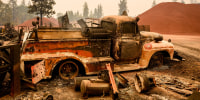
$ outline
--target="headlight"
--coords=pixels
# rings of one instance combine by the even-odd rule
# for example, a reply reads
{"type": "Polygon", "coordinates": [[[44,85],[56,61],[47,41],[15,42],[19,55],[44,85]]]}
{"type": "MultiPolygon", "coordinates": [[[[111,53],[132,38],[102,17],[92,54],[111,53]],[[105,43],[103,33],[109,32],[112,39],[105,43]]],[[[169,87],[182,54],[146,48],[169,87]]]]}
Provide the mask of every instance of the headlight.
{"type": "Polygon", "coordinates": [[[144,48],[147,49],[152,49],[152,44],[150,43],[148,43],[144,45],[144,48]]]}

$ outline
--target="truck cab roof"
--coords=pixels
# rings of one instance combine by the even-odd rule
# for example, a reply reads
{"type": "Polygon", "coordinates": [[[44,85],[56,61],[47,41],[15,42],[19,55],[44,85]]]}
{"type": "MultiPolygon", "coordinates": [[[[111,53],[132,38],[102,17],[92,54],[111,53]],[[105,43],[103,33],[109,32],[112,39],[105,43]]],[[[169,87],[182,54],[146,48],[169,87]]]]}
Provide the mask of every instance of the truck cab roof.
{"type": "Polygon", "coordinates": [[[134,22],[135,23],[139,21],[139,17],[135,17],[125,16],[119,16],[113,15],[111,16],[106,16],[101,19],[101,21],[105,21],[112,22],[118,24],[125,22],[134,22]]]}

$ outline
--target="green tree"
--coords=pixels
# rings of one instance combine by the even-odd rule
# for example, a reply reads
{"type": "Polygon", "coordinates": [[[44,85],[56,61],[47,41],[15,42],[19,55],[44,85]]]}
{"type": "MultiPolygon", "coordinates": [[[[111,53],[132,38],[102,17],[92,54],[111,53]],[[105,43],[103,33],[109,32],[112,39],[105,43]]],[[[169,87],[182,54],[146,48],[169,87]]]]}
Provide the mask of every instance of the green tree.
{"type": "Polygon", "coordinates": [[[40,24],[42,27],[43,23],[42,18],[44,16],[51,17],[51,15],[55,14],[55,11],[53,10],[53,6],[56,4],[54,0],[32,0],[32,5],[29,6],[28,9],[29,7],[28,13],[35,13],[37,16],[39,13],[40,17],[41,21],[40,19],[40,24]]]}
{"type": "Polygon", "coordinates": [[[86,1],[83,6],[83,17],[86,18],[88,17],[89,13],[89,9],[86,1]]]}
{"type": "Polygon", "coordinates": [[[123,12],[124,11],[128,11],[127,4],[127,0],[120,0],[120,3],[118,4],[119,8],[119,13],[117,14],[121,15],[123,12]]]}

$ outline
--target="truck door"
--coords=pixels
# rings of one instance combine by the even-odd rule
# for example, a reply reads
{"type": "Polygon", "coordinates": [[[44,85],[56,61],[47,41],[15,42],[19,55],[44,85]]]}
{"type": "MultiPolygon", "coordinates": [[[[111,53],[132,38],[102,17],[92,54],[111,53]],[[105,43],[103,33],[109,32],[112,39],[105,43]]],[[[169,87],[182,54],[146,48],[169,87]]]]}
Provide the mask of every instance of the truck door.
{"type": "Polygon", "coordinates": [[[141,52],[140,37],[137,25],[137,23],[129,22],[125,22],[127,23],[123,23],[120,25],[121,39],[119,46],[120,46],[120,60],[132,60],[136,59],[140,56],[141,52]]]}

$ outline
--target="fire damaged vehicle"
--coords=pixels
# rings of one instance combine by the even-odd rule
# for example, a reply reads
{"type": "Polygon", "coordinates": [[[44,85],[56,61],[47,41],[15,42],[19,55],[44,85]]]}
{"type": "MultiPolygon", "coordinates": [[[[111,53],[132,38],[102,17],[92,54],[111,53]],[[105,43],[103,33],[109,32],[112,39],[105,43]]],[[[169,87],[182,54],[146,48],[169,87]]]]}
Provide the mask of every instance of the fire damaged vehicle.
{"type": "Polygon", "coordinates": [[[22,50],[21,63],[21,69],[25,79],[26,78],[31,79],[34,84],[38,82],[43,79],[51,78],[55,72],[63,79],[67,80],[82,75],[86,75],[97,74],[98,71],[106,69],[105,64],[110,63],[113,71],[116,72],[132,70],[148,68],[146,67],[151,66],[160,66],[163,62],[163,58],[166,57],[173,59],[174,55],[174,48],[173,44],[169,41],[164,41],[162,35],[153,32],[141,31],[140,33],[137,22],[140,21],[138,17],[135,18],[127,16],[106,16],[102,18],[98,27],[88,27],[83,21],[79,20],[79,23],[82,29],[64,28],[36,28],[31,32],[26,35],[27,39],[24,41],[22,50]]]}

